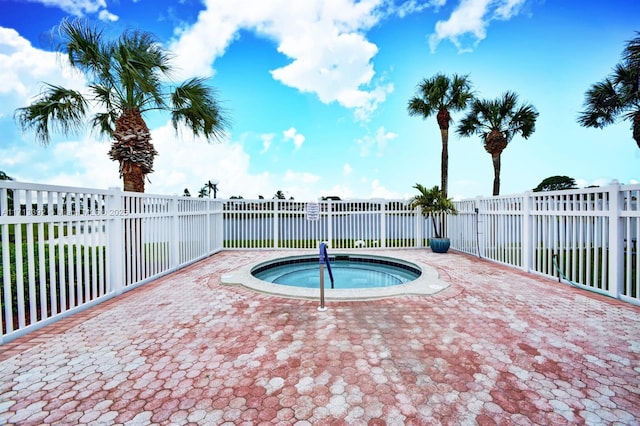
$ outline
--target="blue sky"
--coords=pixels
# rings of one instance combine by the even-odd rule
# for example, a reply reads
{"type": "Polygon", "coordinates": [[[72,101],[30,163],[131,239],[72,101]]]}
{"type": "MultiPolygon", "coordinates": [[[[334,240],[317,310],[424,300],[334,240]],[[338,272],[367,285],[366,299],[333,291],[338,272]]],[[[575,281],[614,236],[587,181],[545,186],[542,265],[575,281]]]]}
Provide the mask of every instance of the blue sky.
{"type": "MultiPolygon", "coordinates": [[[[117,163],[108,160],[109,141],[99,140],[90,132],[68,136],[57,135],[46,148],[36,143],[33,133],[22,134],[14,120],[14,109],[27,105],[47,82],[82,89],[85,80],[64,66],[53,50],[48,35],[64,17],[82,16],[104,27],[114,38],[128,27],[153,32],[175,56],[176,80],[202,75],[215,88],[232,124],[225,140],[211,145],[184,134],[176,136],[165,115],[146,116],[158,154],[146,193],[181,194],[186,187],[194,195],[207,180],[219,180],[219,197],[270,198],[279,190],[298,200],[312,200],[332,194],[345,198],[408,198],[415,183],[431,186],[440,184],[440,135],[435,118],[408,117],[406,106],[421,80],[438,73],[468,75],[479,98],[496,98],[507,90],[517,92],[522,102],[533,104],[540,114],[534,134],[526,140],[516,136],[502,155],[501,194],[519,193],[532,188],[549,175],[566,175],[576,179],[579,186],[604,185],[615,179],[623,184],[640,183],[640,150],[632,138],[629,121],[621,121],[604,129],[584,129],[576,123],[588,87],[606,77],[619,60],[626,41],[640,31],[640,1],[634,0],[308,0],[302,1],[280,0],[0,0],[0,169],[20,181],[96,188],[121,187],[117,163]]],[[[493,175],[491,157],[484,150],[479,137],[461,138],[450,132],[449,195],[457,199],[491,195],[493,175]]],[[[462,114],[454,114],[453,130],[462,114]]]]}

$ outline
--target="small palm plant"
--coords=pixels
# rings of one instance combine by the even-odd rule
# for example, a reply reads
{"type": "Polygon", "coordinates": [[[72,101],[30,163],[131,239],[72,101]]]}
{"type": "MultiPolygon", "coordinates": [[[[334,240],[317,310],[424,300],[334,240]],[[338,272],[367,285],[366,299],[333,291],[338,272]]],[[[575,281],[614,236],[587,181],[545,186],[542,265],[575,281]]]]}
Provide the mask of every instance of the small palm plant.
{"type": "Polygon", "coordinates": [[[449,247],[449,242],[448,238],[444,237],[443,230],[444,219],[443,215],[448,214],[458,214],[457,210],[452,200],[444,195],[437,185],[429,189],[418,183],[413,186],[419,193],[410,199],[410,204],[411,208],[420,207],[422,214],[426,217],[431,216],[435,238],[430,240],[430,245],[433,251],[439,251],[446,252],[449,247]],[[434,242],[436,240],[446,240],[445,247],[441,250],[436,249],[434,242]]]}

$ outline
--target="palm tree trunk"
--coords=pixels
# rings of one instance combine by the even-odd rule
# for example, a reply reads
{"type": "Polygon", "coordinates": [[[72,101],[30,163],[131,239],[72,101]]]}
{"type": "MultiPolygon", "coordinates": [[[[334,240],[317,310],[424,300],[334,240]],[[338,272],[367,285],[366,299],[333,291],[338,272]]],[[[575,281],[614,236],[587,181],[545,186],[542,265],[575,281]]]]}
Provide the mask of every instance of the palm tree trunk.
{"type": "Polygon", "coordinates": [[[436,223],[435,214],[433,214],[431,215],[434,231],[436,239],[437,238],[441,238],[441,232],[440,232],[436,223]]]}
{"type": "Polygon", "coordinates": [[[448,134],[449,124],[451,120],[450,113],[445,107],[439,110],[436,118],[441,132],[442,145],[441,164],[441,184],[440,189],[446,197],[448,190],[448,134]]]}
{"type": "Polygon", "coordinates": [[[123,187],[124,191],[138,192],[143,193],[145,192],[145,176],[140,165],[136,164],[130,164],[123,167],[123,187]]]}
{"type": "Polygon", "coordinates": [[[124,187],[124,191],[140,192],[144,192],[145,180],[145,176],[149,174],[153,171],[153,162],[157,152],[151,142],[151,134],[138,109],[126,109],[116,121],[116,127],[113,134],[114,138],[109,155],[111,159],[119,162],[120,166],[120,173],[123,179],[124,187]]]}
{"type": "Polygon", "coordinates": [[[441,186],[440,188],[445,197],[447,196],[448,188],[448,129],[441,129],[442,148],[441,159],[441,186]]]}
{"type": "Polygon", "coordinates": [[[494,170],[493,192],[493,196],[499,195],[500,189],[500,180],[501,158],[501,153],[492,154],[492,159],[494,170]]]}
{"type": "Polygon", "coordinates": [[[640,111],[639,111],[634,114],[632,126],[633,136],[633,138],[636,142],[639,148],[640,148],[640,111]]]}

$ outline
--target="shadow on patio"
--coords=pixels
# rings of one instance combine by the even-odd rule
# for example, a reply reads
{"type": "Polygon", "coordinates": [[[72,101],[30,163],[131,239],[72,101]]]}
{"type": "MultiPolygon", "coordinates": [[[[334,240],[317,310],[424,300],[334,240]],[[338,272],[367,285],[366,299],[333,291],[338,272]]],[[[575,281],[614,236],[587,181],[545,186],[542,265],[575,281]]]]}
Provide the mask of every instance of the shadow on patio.
{"type": "Polygon", "coordinates": [[[317,311],[318,301],[279,298],[219,284],[221,275],[246,264],[293,253],[288,251],[225,251],[98,306],[0,346],[0,423],[29,424],[186,424],[390,424],[488,425],[493,424],[615,424],[632,425],[640,422],[640,308],[622,302],[455,252],[443,256],[416,249],[375,252],[430,264],[451,287],[437,296],[406,296],[366,302],[327,302],[327,312],[317,311]]]}

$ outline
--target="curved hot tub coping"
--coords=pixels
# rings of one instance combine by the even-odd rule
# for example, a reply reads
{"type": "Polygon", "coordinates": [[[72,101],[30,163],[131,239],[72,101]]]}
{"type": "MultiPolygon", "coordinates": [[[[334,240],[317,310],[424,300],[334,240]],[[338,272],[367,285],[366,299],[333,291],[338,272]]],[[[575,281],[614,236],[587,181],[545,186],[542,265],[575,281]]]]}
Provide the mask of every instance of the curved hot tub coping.
{"type": "MultiPolygon", "coordinates": [[[[366,289],[337,289],[325,288],[325,300],[340,301],[360,301],[380,299],[401,296],[428,296],[437,294],[447,289],[449,284],[439,279],[437,271],[429,265],[413,260],[408,260],[388,255],[367,253],[351,250],[332,250],[331,255],[351,255],[361,257],[373,257],[413,265],[422,271],[421,275],[417,279],[407,283],[386,287],[381,287],[366,289]]],[[[277,260],[302,258],[318,255],[311,252],[293,255],[275,256],[271,259],[246,265],[222,275],[220,281],[224,285],[233,285],[243,287],[264,294],[287,298],[318,300],[320,296],[320,290],[275,284],[260,280],[254,277],[251,272],[257,267],[277,260]]]]}

